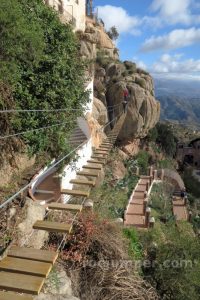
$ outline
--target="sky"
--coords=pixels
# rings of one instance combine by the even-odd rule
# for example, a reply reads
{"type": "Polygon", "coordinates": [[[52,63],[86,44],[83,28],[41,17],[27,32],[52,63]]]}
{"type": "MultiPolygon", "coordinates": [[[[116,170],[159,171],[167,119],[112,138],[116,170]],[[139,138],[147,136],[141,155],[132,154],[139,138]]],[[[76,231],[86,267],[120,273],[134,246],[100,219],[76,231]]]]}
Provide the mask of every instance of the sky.
{"type": "Polygon", "coordinates": [[[107,30],[115,25],[120,35],[116,43],[116,47],[120,49],[120,60],[130,60],[136,62],[138,66],[143,68],[150,72],[154,77],[173,78],[183,79],[200,80],[200,0],[108,0],[93,0],[95,8],[98,12],[98,16],[104,21],[107,30]]]}

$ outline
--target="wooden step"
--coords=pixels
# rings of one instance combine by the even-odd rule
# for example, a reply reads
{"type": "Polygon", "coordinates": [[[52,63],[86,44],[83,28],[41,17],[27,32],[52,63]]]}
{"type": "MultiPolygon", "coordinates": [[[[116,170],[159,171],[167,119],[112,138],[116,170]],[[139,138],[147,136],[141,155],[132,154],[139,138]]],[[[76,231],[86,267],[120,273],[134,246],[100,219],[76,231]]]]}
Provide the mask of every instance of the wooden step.
{"type": "Polygon", "coordinates": [[[89,165],[89,164],[82,167],[85,169],[97,170],[101,170],[102,168],[102,166],[100,165],[95,164],[97,165],[89,165]]]}
{"type": "Polygon", "coordinates": [[[33,300],[33,297],[32,297],[28,295],[23,295],[12,292],[0,291],[0,300],[33,300]]]}
{"type": "Polygon", "coordinates": [[[56,252],[44,250],[35,249],[31,248],[22,248],[15,246],[14,246],[10,248],[7,255],[11,257],[23,258],[23,259],[39,261],[54,264],[58,256],[58,253],[56,252]]]}
{"type": "Polygon", "coordinates": [[[104,156],[108,155],[108,152],[110,151],[104,151],[96,150],[92,153],[95,155],[99,155],[100,154],[104,156]]]}
{"type": "Polygon", "coordinates": [[[70,233],[72,228],[72,224],[60,223],[60,222],[42,221],[36,221],[34,225],[33,226],[34,229],[42,230],[50,232],[68,233],[70,233]]]}
{"type": "Polygon", "coordinates": [[[97,159],[101,161],[105,162],[105,157],[102,155],[92,155],[91,158],[93,159],[97,159]]]}
{"type": "Polygon", "coordinates": [[[78,211],[81,211],[83,207],[82,205],[71,204],[67,204],[54,202],[55,203],[50,203],[48,206],[49,209],[62,210],[78,211]]]}
{"type": "Polygon", "coordinates": [[[49,194],[52,195],[56,193],[53,191],[44,190],[40,189],[36,189],[35,193],[45,194],[49,194]]]}
{"type": "MultiPolygon", "coordinates": [[[[0,272],[0,289],[2,289],[8,291],[13,291],[21,293],[25,293],[30,294],[37,295],[39,294],[44,283],[45,278],[35,276],[20,274],[9,272],[0,272]]],[[[9,300],[14,300],[15,298],[11,299],[9,300]]]]}
{"type": "Polygon", "coordinates": [[[78,179],[74,179],[69,181],[71,182],[69,183],[80,185],[84,185],[93,186],[94,188],[95,184],[95,180],[88,180],[78,179]]]}
{"type": "Polygon", "coordinates": [[[109,142],[104,141],[101,143],[101,147],[103,145],[104,146],[108,146],[112,147],[113,145],[113,144],[109,142]]]}
{"type": "Polygon", "coordinates": [[[97,177],[100,175],[97,173],[95,173],[91,171],[90,172],[88,171],[79,171],[75,174],[82,176],[86,176],[97,177]]]}
{"type": "Polygon", "coordinates": [[[103,165],[106,163],[98,160],[88,160],[87,162],[91,164],[99,164],[103,165]]]}
{"type": "Polygon", "coordinates": [[[95,150],[100,151],[106,151],[106,152],[110,151],[111,148],[109,147],[101,147],[101,146],[95,150]]]}
{"type": "Polygon", "coordinates": [[[43,277],[47,277],[51,270],[52,266],[52,264],[50,263],[41,262],[37,261],[33,261],[25,259],[17,258],[13,257],[10,257],[6,256],[0,263],[0,271],[6,271],[16,273],[20,273],[35,276],[43,277]]]}
{"type": "Polygon", "coordinates": [[[78,196],[89,197],[90,191],[73,190],[67,189],[62,189],[61,192],[61,194],[65,194],[74,196],[78,196]]]}
{"type": "Polygon", "coordinates": [[[112,147],[112,145],[101,144],[100,146],[99,144],[99,149],[109,150],[108,149],[110,150],[112,147]]]}

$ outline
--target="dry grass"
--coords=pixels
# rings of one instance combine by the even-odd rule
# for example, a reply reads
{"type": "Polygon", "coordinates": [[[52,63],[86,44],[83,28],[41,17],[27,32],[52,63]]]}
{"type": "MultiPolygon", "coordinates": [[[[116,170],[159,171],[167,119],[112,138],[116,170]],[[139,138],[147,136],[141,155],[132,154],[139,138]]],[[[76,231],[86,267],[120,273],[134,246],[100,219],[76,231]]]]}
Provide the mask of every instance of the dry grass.
{"type": "Polygon", "coordinates": [[[68,248],[64,250],[63,258],[66,269],[70,274],[72,280],[75,293],[82,300],[122,300],[135,299],[148,300],[159,299],[154,289],[142,279],[133,263],[130,264],[130,261],[127,254],[128,252],[128,248],[127,241],[123,238],[121,228],[119,225],[108,223],[110,222],[97,220],[95,217],[88,222],[88,216],[87,219],[82,218],[79,229],[83,230],[84,234],[76,233],[76,238],[80,235],[83,239],[74,247],[74,240],[72,246],[77,255],[80,250],[81,255],[77,256],[83,258],[75,263],[74,265],[67,255],[71,250],[68,242],[68,248]],[[86,227],[90,229],[88,235],[86,234],[84,222],[86,222],[86,227]]]}

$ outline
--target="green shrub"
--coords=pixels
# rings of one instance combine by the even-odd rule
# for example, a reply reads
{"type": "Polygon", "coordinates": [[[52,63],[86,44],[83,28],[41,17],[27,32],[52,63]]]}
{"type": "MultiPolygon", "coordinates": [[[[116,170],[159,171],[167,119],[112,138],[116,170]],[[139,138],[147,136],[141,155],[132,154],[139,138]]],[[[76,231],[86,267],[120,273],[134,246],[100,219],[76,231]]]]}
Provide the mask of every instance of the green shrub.
{"type": "MultiPolygon", "coordinates": [[[[65,122],[64,126],[55,126],[50,129],[38,131],[37,134],[33,133],[29,133],[21,136],[22,140],[29,148],[31,154],[38,154],[44,152],[57,157],[62,153],[68,151],[67,137],[66,132],[69,132],[76,122],[76,118],[81,115],[81,111],[82,104],[86,103],[88,99],[87,95],[84,91],[84,76],[85,68],[83,63],[80,58],[78,51],[78,43],[70,25],[65,25],[60,22],[57,14],[40,0],[0,0],[0,38],[1,42],[0,49],[1,57],[0,70],[0,79],[12,92],[13,101],[12,109],[69,109],[67,113],[25,113],[11,114],[9,120],[9,128],[6,128],[6,133],[13,133],[65,122]],[[81,109],[72,113],[70,109],[81,109]]],[[[1,95],[0,109],[10,108],[10,99],[5,97],[5,95],[1,95]]]]}
{"type": "Polygon", "coordinates": [[[168,155],[172,157],[175,155],[176,150],[176,146],[177,140],[171,128],[166,124],[162,123],[158,123],[156,126],[158,134],[156,141],[162,148],[165,152],[168,155]]]}
{"type": "Polygon", "coordinates": [[[137,164],[140,170],[140,174],[142,174],[146,175],[148,171],[149,163],[150,156],[148,152],[141,150],[136,157],[137,164]]]}
{"type": "Polygon", "coordinates": [[[141,87],[145,89],[146,87],[146,83],[145,79],[136,77],[135,80],[136,84],[137,84],[141,87]]]}
{"type": "Polygon", "coordinates": [[[139,237],[137,232],[135,228],[124,228],[123,231],[125,237],[128,238],[129,242],[129,256],[135,259],[141,259],[143,255],[141,243],[139,241],[139,237]]]}

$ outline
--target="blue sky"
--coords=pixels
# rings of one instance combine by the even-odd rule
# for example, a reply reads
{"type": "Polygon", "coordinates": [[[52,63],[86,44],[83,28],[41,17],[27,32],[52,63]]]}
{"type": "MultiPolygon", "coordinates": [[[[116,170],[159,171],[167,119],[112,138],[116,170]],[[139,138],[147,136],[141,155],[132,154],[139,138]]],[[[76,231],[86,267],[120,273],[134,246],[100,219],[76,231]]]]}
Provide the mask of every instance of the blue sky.
{"type": "Polygon", "coordinates": [[[94,0],[94,4],[98,9],[98,16],[104,20],[107,29],[115,24],[120,34],[120,36],[117,42],[117,46],[120,50],[120,58],[123,60],[131,60],[136,62],[139,66],[144,68],[151,72],[155,76],[172,78],[176,77],[179,78],[196,79],[200,80],[200,4],[200,0],[114,0],[94,0]]]}

